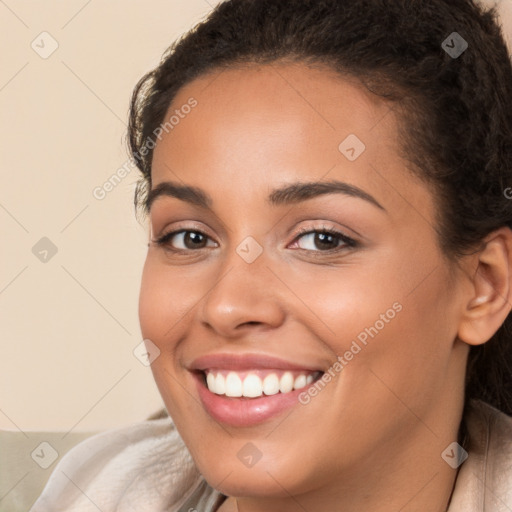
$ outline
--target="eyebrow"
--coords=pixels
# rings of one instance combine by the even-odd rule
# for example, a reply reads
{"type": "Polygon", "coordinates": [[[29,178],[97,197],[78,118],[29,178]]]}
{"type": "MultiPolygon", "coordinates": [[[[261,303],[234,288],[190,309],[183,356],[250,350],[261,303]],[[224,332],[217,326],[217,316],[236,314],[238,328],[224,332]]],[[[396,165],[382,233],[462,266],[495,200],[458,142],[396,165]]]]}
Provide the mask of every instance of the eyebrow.
{"type": "MultiPolygon", "coordinates": [[[[288,184],[280,188],[275,189],[268,195],[267,202],[272,206],[279,206],[299,203],[322,195],[338,193],[364,200],[384,211],[386,210],[374,197],[363,190],[353,185],[337,180],[322,182],[299,182],[288,184]]],[[[172,197],[205,209],[212,209],[213,201],[211,197],[204,191],[198,187],[183,185],[169,181],[165,181],[156,186],[155,188],[149,191],[146,202],[146,208],[148,212],[155,200],[160,197],[172,197]]]]}

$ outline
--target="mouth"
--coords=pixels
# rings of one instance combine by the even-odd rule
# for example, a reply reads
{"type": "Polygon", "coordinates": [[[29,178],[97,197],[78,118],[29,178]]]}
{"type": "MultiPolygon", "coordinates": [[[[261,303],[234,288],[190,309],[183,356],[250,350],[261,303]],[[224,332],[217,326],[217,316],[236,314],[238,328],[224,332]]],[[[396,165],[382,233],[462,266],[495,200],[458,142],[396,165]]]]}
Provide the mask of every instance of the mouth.
{"type": "Polygon", "coordinates": [[[196,389],[205,412],[217,422],[234,427],[252,427],[278,417],[293,407],[304,407],[300,401],[300,395],[322,378],[325,372],[316,368],[309,368],[269,356],[257,355],[218,354],[198,358],[188,368],[196,383],[196,389]]]}
{"type": "Polygon", "coordinates": [[[203,383],[211,393],[222,396],[236,398],[258,398],[282,394],[287,394],[304,388],[320,379],[324,372],[318,371],[296,370],[266,369],[255,369],[242,371],[214,368],[209,368],[201,372],[203,383]]]}

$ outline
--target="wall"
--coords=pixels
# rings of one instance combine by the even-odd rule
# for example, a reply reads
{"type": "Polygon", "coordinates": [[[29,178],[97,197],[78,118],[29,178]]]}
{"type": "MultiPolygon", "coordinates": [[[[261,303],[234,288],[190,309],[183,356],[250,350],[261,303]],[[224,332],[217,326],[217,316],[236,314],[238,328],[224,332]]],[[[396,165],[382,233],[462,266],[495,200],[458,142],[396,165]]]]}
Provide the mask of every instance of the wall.
{"type": "Polygon", "coordinates": [[[128,106],[132,89],[143,74],[155,66],[170,42],[193,26],[219,2],[212,0],[122,0],[25,1],[9,0],[0,3],[0,39],[2,62],[0,69],[0,173],[0,229],[3,237],[0,247],[0,429],[20,431],[38,430],[89,431],[120,426],[143,419],[163,406],[150,371],[132,353],[141,340],[137,307],[140,277],[145,256],[147,232],[135,219],[132,197],[138,173],[132,171],[101,200],[95,191],[128,161],[125,140],[128,106]]]}

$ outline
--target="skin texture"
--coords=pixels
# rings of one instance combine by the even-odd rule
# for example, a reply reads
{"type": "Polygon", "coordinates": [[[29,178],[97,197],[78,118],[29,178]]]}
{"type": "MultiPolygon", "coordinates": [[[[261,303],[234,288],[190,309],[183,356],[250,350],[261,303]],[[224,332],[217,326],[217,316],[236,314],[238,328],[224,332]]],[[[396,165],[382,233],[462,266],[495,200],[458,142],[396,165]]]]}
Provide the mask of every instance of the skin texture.
{"type": "Polygon", "coordinates": [[[151,367],[164,402],[199,469],[209,483],[229,497],[221,511],[288,512],[300,510],[445,511],[457,473],[440,456],[447,446],[456,440],[463,404],[465,362],[470,344],[485,343],[509,313],[511,235],[507,229],[493,235],[485,249],[454,265],[440,251],[435,230],[435,206],[432,191],[409,172],[397,146],[397,119],[390,106],[370,94],[356,82],[296,63],[232,69],[203,76],[182,88],[168,110],[170,114],[193,96],[199,104],[157,143],[153,159],[152,188],[167,180],[202,188],[213,200],[211,212],[172,197],[159,197],[152,205],[149,220],[151,238],[182,229],[206,234],[204,248],[196,248],[179,233],[163,247],[150,243],[142,277],[139,311],[142,334],[162,351],[151,367]],[[237,428],[215,422],[202,407],[189,367],[196,357],[212,353],[265,354],[327,371],[364,329],[374,325],[397,302],[403,307],[308,405],[300,404],[257,426],[237,428]],[[358,187],[374,197],[385,210],[362,199],[341,194],[324,195],[291,205],[269,206],[265,198],[272,189],[296,181],[327,181],[337,179],[358,187]],[[298,236],[298,229],[318,230],[331,227],[359,243],[353,248],[333,239],[330,251],[310,234],[298,236]],[[350,134],[356,134],[367,148],[355,161],[349,161],[337,147],[350,134]],[[250,235],[264,250],[250,265],[235,250],[250,235]],[[236,454],[249,441],[263,454],[257,464],[248,469],[236,454]]]}

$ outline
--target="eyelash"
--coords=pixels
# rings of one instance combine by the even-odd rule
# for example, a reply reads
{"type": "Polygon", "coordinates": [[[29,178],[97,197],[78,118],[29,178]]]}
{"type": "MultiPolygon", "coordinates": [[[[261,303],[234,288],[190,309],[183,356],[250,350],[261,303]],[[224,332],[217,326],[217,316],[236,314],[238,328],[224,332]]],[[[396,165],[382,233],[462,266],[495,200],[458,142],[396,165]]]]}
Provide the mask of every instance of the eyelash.
{"type": "MultiPolygon", "coordinates": [[[[299,248],[299,250],[316,253],[321,253],[331,255],[339,252],[348,248],[354,248],[359,246],[357,241],[334,229],[323,226],[319,229],[301,228],[296,234],[292,243],[296,242],[305,235],[312,234],[325,234],[333,236],[343,242],[341,246],[333,249],[325,250],[315,250],[315,251],[299,248]]],[[[202,249],[206,249],[206,247],[195,250],[193,249],[176,249],[171,247],[168,243],[175,235],[182,233],[197,233],[207,238],[211,238],[201,231],[194,229],[181,229],[167,233],[156,239],[152,240],[157,246],[162,247],[169,251],[174,253],[195,252],[202,249]]]]}

